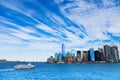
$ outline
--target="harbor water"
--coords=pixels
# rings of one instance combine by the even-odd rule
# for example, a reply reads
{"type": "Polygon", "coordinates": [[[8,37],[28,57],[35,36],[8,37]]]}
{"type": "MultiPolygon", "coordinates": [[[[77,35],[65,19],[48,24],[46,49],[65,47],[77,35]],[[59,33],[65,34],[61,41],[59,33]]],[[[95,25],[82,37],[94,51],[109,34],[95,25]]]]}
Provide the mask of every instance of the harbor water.
{"type": "Polygon", "coordinates": [[[18,62],[7,62],[5,63],[0,63],[0,80],[120,80],[120,63],[105,63],[101,64],[93,63],[92,64],[90,63],[82,64],[84,63],[80,64],[51,64],[35,62],[31,64],[35,65],[35,68],[34,69],[26,70],[14,70],[13,66],[20,64],[26,64],[28,63],[18,62]]]}

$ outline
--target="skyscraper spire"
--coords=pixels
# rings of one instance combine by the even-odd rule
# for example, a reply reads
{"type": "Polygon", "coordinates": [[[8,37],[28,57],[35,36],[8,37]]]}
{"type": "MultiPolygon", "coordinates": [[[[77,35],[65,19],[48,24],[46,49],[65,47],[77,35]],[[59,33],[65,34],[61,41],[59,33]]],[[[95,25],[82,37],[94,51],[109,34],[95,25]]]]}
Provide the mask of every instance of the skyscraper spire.
{"type": "Polygon", "coordinates": [[[65,46],[63,42],[62,44],[61,48],[62,58],[63,62],[64,61],[65,51],[65,46]]]}
{"type": "Polygon", "coordinates": [[[61,47],[62,49],[62,54],[66,53],[65,52],[65,46],[63,42],[61,47]]]}

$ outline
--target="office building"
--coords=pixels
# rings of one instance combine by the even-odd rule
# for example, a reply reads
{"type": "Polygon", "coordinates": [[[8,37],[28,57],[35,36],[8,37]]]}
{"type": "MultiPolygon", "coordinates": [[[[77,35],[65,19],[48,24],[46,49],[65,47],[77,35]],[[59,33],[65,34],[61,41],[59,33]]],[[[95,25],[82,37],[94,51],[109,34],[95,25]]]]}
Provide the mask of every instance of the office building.
{"type": "Polygon", "coordinates": [[[105,58],[103,48],[98,48],[98,49],[100,56],[100,61],[105,61],[105,58]]]}
{"type": "Polygon", "coordinates": [[[61,48],[62,57],[62,61],[64,61],[65,53],[65,47],[64,43],[62,43],[61,48]]]}
{"type": "Polygon", "coordinates": [[[81,51],[77,51],[76,61],[79,62],[83,61],[82,60],[81,55],[81,51]]]}
{"type": "Polygon", "coordinates": [[[114,62],[118,62],[119,61],[119,57],[118,48],[117,46],[112,46],[111,49],[112,47],[111,51],[112,49],[113,61],[114,62]]]}
{"type": "Polygon", "coordinates": [[[58,60],[58,53],[55,53],[54,58],[55,56],[55,62],[59,61],[58,60]]]}
{"type": "Polygon", "coordinates": [[[111,61],[111,47],[107,45],[104,45],[104,56],[106,61],[111,61]]]}
{"type": "Polygon", "coordinates": [[[71,49],[71,54],[73,62],[77,61],[76,60],[75,55],[75,50],[73,49],[71,49]]]}
{"type": "Polygon", "coordinates": [[[88,51],[90,51],[90,59],[91,61],[95,61],[94,49],[92,48],[88,51]]]}
{"type": "Polygon", "coordinates": [[[118,47],[116,46],[111,46],[113,47],[106,45],[104,45],[104,52],[106,61],[111,62],[118,62],[119,60],[118,47]]]}
{"type": "Polygon", "coordinates": [[[100,61],[100,53],[97,49],[94,53],[95,53],[95,61],[100,61]]]}
{"type": "Polygon", "coordinates": [[[69,51],[67,54],[67,62],[72,62],[72,57],[69,51]]]}
{"type": "Polygon", "coordinates": [[[87,62],[88,60],[88,51],[83,51],[82,56],[82,58],[83,62],[87,62]]]}
{"type": "Polygon", "coordinates": [[[58,55],[58,62],[62,62],[62,54],[60,52],[58,55]]]}

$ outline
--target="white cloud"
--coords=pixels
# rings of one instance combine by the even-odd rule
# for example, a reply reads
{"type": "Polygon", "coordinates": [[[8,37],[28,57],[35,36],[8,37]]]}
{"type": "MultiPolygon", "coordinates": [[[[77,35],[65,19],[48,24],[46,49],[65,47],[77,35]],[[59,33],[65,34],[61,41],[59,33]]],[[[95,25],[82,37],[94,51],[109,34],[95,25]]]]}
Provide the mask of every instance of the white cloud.
{"type": "Polygon", "coordinates": [[[35,29],[31,27],[21,27],[23,26],[19,27],[20,30],[27,33],[37,33],[37,31],[35,31],[35,29]]]}
{"type": "MultiPolygon", "coordinates": [[[[78,37],[78,36],[71,34],[73,35],[69,34],[72,38],[71,39],[69,35],[69,40],[73,39],[73,42],[78,42],[78,44],[72,44],[78,46],[78,45],[82,46],[86,46],[86,48],[93,47],[90,45],[94,45],[96,47],[100,45],[109,44],[111,45],[109,41],[108,43],[106,42],[102,42],[102,40],[107,40],[111,39],[110,37],[103,33],[108,32],[110,32],[115,35],[118,36],[120,35],[119,33],[120,29],[119,27],[120,23],[119,25],[120,17],[119,19],[120,14],[119,11],[119,7],[111,7],[107,8],[105,7],[111,6],[115,6],[115,3],[111,2],[113,1],[108,1],[106,0],[103,2],[104,4],[103,8],[99,9],[94,5],[96,4],[90,3],[86,3],[83,1],[78,0],[75,2],[68,3],[65,5],[60,5],[58,2],[59,7],[61,11],[64,15],[65,16],[72,21],[78,25],[82,24],[84,27],[88,35],[88,36],[85,35],[83,40],[76,37],[78,37]],[[96,40],[98,39],[101,41],[94,43],[96,44],[91,43],[93,44],[87,42],[87,41],[92,40],[92,41],[96,40]],[[68,10],[69,12],[69,13],[67,12],[68,10]]],[[[74,31],[75,30],[77,34],[78,30],[74,29],[70,28],[74,31]]],[[[115,45],[118,42],[114,42],[115,45]]],[[[81,32],[80,33],[81,35],[81,32]]]]}
{"type": "Polygon", "coordinates": [[[49,27],[46,25],[42,23],[42,24],[37,25],[36,27],[38,27],[38,28],[43,30],[47,32],[53,33],[57,32],[57,31],[53,29],[50,27],[49,27]]]}
{"type": "Polygon", "coordinates": [[[103,0],[103,4],[105,7],[114,6],[115,6],[115,3],[111,0],[103,0]]]}
{"type": "Polygon", "coordinates": [[[22,43],[20,39],[19,41],[19,39],[7,34],[0,33],[0,37],[1,41],[0,39],[0,44],[8,43],[15,44],[21,44],[22,43]]]}
{"type": "Polygon", "coordinates": [[[54,43],[47,42],[43,42],[39,41],[41,42],[34,42],[26,44],[22,43],[20,44],[22,45],[16,45],[10,44],[11,45],[7,44],[6,46],[4,42],[4,45],[1,46],[0,51],[1,55],[0,53],[0,58],[5,58],[9,60],[16,60],[25,61],[23,60],[28,61],[46,61],[46,60],[49,56],[54,55],[55,52],[59,52],[61,50],[59,50],[60,48],[58,44],[54,43]]]}
{"type": "Polygon", "coordinates": [[[41,22],[33,17],[32,17],[36,12],[34,9],[30,9],[26,8],[22,2],[20,1],[15,1],[9,0],[11,1],[0,1],[1,5],[7,8],[11,9],[24,15],[30,18],[38,23],[39,23],[41,22]],[[13,6],[13,4],[14,4],[14,5],[13,6]]]}
{"type": "MultiPolygon", "coordinates": [[[[78,1],[75,3],[69,3],[66,5],[60,7],[60,8],[64,15],[72,21],[79,25],[81,24],[85,27],[86,31],[87,32],[90,39],[98,39],[102,40],[109,39],[109,37],[107,35],[103,34],[104,32],[109,31],[110,26],[108,26],[107,27],[106,22],[108,22],[109,20],[110,24],[114,24],[115,26],[114,25],[114,29],[116,25],[115,24],[119,23],[117,22],[116,21],[116,20],[120,21],[118,17],[119,12],[118,14],[117,12],[119,9],[115,7],[114,8],[98,9],[94,7],[96,6],[92,6],[91,3],[86,3],[83,1],[78,1]],[[66,9],[69,9],[70,13],[68,13],[67,14],[66,9]],[[78,6],[74,8],[70,8],[73,6],[78,6]],[[91,8],[87,8],[87,6],[91,6],[91,8]],[[87,13],[83,13],[83,11],[87,11],[87,13]],[[111,21],[112,20],[113,20],[115,21],[111,21]],[[85,10],[82,10],[83,9],[85,10]],[[92,9],[94,10],[91,10],[92,9]],[[115,18],[117,19],[114,19],[115,18]]],[[[119,30],[119,28],[117,27],[115,28],[118,28],[118,32],[119,30]]],[[[117,31],[117,30],[113,29],[116,31],[117,31]]]]}
{"type": "Polygon", "coordinates": [[[70,51],[70,49],[75,48],[75,50],[87,50],[92,47],[93,48],[97,49],[97,47],[101,47],[105,44],[114,45],[118,45],[120,48],[119,42],[113,41],[112,39],[105,34],[102,33],[108,32],[112,33],[115,36],[120,36],[120,30],[119,25],[120,17],[120,11],[119,7],[115,7],[107,8],[106,7],[110,6],[114,6],[114,3],[107,0],[103,1],[104,7],[100,9],[96,8],[95,4],[91,3],[87,3],[82,0],[76,0],[75,2],[67,3],[66,5],[62,5],[60,4],[64,1],[62,0],[56,0],[56,2],[60,8],[62,14],[71,21],[79,26],[82,24],[84,27],[88,35],[85,35],[82,31],[81,33],[80,29],[73,26],[67,26],[67,25],[61,17],[49,12],[50,11],[44,10],[48,12],[47,17],[55,23],[59,25],[60,26],[49,26],[40,22],[40,21],[32,17],[33,15],[37,13],[37,11],[31,9],[27,9],[22,3],[17,4],[15,4],[19,2],[15,1],[10,2],[12,3],[6,2],[2,2],[1,0],[1,5],[21,13],[39,23],[35,26],[22,26],[22,27],[16,24],[10,19],[0,16],[1,22],[12,25],[12,26],[16,26],[20,30],[8,28],[4,28],[4,26],[1,26],[1,30],[0,39],[2,39],[0,43],[0,58],[6,58],[9,60],[24,60],[33,61],[31,60],[38,61],[46,61],[46,60],[49,56],[54,55],[55,52],[61,52],[61,44],[62,40],[66,40],[67,41],[62,41],[65,43],[66,47],[66,51],[70,51]],[[52,35],[56,36],[57,37],[53,37],[35,30],[34,27],[36,27],[52,35]],[[39,35],[39,36],[30,35],[29,33],[33,33],[39,35]],[[103,40],[109,40],[111,39],[111,42],[103,42],[103,40]],[[31,42],[25,42],[21,40],[28,40],[31,42]],[[83,39],[79,37],[81,35],[85,37],[83,39]],[[94,40],[101,40],[95,43],[94,40]],[[65,38],[62,36],[63,35],[68,36],[65,38]],[[87,43],[89,41],[93,41],[94,42],[87,43]],[[70,30],[76,33],[73,33],[68,30],[70,30]],[[65,27],[61,26],[63,25],[67,27],[65,27]],[[20,57],[19,58],[19,59],[16,58],[20,57]],[[56,41],[57,43],[54,42],[56,41]]]}

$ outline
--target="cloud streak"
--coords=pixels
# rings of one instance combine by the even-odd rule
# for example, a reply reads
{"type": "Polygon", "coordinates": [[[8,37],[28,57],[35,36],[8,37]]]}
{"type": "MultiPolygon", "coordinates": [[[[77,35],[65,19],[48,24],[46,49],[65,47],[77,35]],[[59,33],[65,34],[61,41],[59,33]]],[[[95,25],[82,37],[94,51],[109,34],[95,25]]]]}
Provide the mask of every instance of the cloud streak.
{"type": "Polygon", "coordinates": [[[47,57],[54,54],[56,52],[60,52],[60,46],[63,41],[66,45],[66,52],[69,51],[74,48],[77,50],[79,49],[84,50],[86,50],[92,47],[96,49],[98,48],[96,47],[102,47],[103,44],[117,45],[120,47],[119,43],[120,37],[120,27],[119,29],[120,23],[119,25],[120,17],[120,1],[118,0],[98,0],[100,1],[92,0],[64,0],[44,1],[38,0],[40,1],[30,1],[26,0],[20,1],[21,0],[13,1],[11,0],[7,1],[1,0],[0,3],[0,12],[1,10],[0,19],[0,58],[6,58],[9,60],[17,60],[38,61],[45,61],[47,57]],[[27,57],[24,56],[29,56],[27,57]]]}

